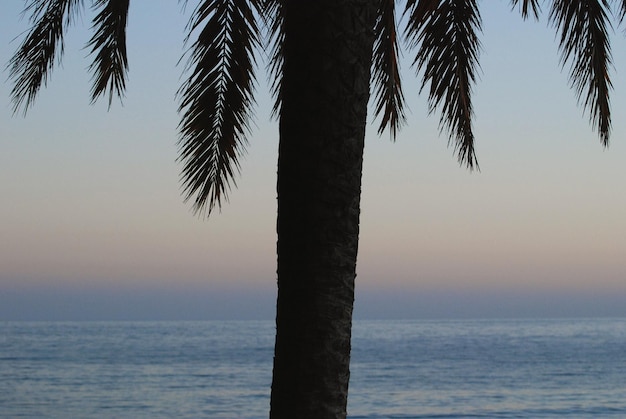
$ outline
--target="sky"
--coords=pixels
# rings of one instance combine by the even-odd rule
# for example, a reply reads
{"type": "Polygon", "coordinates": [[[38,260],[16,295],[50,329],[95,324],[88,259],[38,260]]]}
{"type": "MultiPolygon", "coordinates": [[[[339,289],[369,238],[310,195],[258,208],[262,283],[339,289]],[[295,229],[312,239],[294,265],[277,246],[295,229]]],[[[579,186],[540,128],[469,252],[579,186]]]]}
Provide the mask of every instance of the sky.
{"type": "MultiPolygon", "coordinates": [[[[481,172],[471,172],[459,165],[445,134],[439,134],[438,115],[428,115],[426,94],[419,94],[419,80],[410,66],[411,52],[404,49],[402,74],[409,108],[407,124],[393,142],[388,134],[376,135],[377,121],[369,121],[365,148],[355,319],[626,316],[626,164],[626,40],[623,27],[615,28],[613,41],[612,100],[613,127],[610,148],[604,149],[568,84],[568,71],[561,69],[555,32],[544,16],[539,22],[525,21],[503,0],[481,2],[483,24],[480,77],[474,89],[476,145],[481,172]]],[[[126,97],[107,110],[106,99],[90,105],[87,42],[92,11],[87,8],[67,35],[64,56],[27,116],[12,113],[8,72],[3,68],[0,94],[0,320],[152,320],[273,319],[275,315],[276,278],[276,168],[278,137],[277,123],[270,115],[269,77],[262,62],[258,73],[257,104],[249,145],[228,204],[205,220],[195,215],[182,199],[177,159],[177,92],[184,66],[177,64],[184,49],[184,31],[190,10],[182,13],[179,2],[167,0],[131,3],[128,27],[129,76],[126,97]]],[[[0,7],[0,61],[7,64],[29,23],[20,17],[22,1],[3,1],[0,7]]]]}

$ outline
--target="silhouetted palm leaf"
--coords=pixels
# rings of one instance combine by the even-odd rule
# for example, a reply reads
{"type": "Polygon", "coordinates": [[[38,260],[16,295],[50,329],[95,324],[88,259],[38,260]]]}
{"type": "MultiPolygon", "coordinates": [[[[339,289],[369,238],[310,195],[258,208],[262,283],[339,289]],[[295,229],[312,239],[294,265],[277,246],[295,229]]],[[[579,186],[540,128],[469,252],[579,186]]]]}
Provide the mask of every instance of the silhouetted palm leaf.
{"type": "MultiPolygon", "coordinates": [[[[521,0],[521,14],[524,19],[528,18],[529,14],[529,9],[532,9],[532,13],[535,19],[538,19],[539,17],[540,8],[538,0],[521,0]]],[[[512,9],[520,4],[520,0],[511,0],[512,9]]]]}
{"type": "Polygon", "coordinates": [[[624,18],[626,15],[626,0],[622,0],[620,3],[620,9],[618,13],[618,19],[620,24],[623,22],[624,18]]]}
{"type": "Polygon", "coordinates": [[[429,83],[429,109],[432,114],[436,108],[441,107],[440,127],[449,131],[450,139],[454,139],[459,161],[472,169],[478,166],[474,148],[474,137],[471,124],[473,113],[471,98],[472,86],[475,82],[480,44],[477,34],[481,26],[476,0],[408,0],[405,13],[408,13],[407,35],[413,47],[419,47],[413,63],[419,71],[424,70],[422,88],[429,83]]]}
{"type": "Polygon", "coordinates": [[[110,107],[114,94],[121,98],[125,90],[125,79],[128,66],[126,43],[126,28],[129,0],[94,0],[94,8],[102,8],[93,20],[94,34],[87,45],[91,48],[91,53],[95,55],[94,60],[90,67],[93,73],[94,84],[91,92],[92,102],[108,91],[109,95],[108,101],[110,107]]]}
{"type": "Polygon", "coordinates": [[[375,101],[375,116],[383,115],[378,131],[381,135],[388,125],[392,139],[395,138],[397,131],[405,121],[404,106],[404,98],[401,83],[398,60],[398,43],[396,30],[395,7],[395,0],[380,0],[374,31],[375,36],[372,63],[372,77],[375,101]]]}
{"type": "Polygon", "coordinates": [[[590,118],[595,124],[604,146],[608,144],[611,127],[609,92],[612,87],[609,75],[609,67],[611,63],[611,54],[607,31],[607,27],[611,27],[607,14],[610,4],[605,0],[559,0],[553,2],[550,14],[550,18],[560,32],[561,65],[571,62],[570,81],[579,99],[590,112],[590,118]]]}
{"type": "Polygon", "coordinates": [[[45,86],[57,59],[60,60],[64,49],[63,39],[65,30],[71,23],[74,16],[79,13],[82,0],[32,0],[25,8],[24,13],[30,13],[29,19],[33,26],[26,38],[10,61],[8,66],[10,70],[9,77],[15,81],[11,94],[14,112],[23,107],[24,113],[33,104],[35,98],[41,87],[45,86]]]}
{"type": "Polygon", "coordinates": [[[268,39],[267,39],[271,53],[270,65],[271,85],[271,91],[275,101],[272,112],[274,117],[279,114],[282,98],[281,94],[282,72],[284,52],[284,30],[283,26],[284,20],[284,15],[283,2],[279,0],[264,0],[263,9],[263,15],[265,23],[269,30],[268,39]]]}
{"type": "Polygon", "coordinates": [[[245,134],[248,128],[253,100],[255,58],[253,49],[259,45],[259,32],[255,14],[261,12],[260,0],[204,0],[195,10],[188,26],[189,36],[204,23],[197,39],[190,48],[187,69],[191,73],[179,90],[180,102],[179,111],[183,114],[180,126],[180,159],[184,161],[182,175],[187,201],[194,196],[194,211],[212,210],[215,205],[220,206],[239,168],[239,159],[246,141],[245,134]]]}

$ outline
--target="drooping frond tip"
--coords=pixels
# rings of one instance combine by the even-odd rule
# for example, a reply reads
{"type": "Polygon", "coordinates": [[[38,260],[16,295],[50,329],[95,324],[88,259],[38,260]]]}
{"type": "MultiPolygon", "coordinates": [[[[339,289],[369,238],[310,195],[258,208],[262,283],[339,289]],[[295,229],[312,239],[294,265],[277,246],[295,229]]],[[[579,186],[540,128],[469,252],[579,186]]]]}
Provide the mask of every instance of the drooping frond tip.
{"type": "Polygon", "coordinates": [[[540,7],[538,0],[511,0],[511,7],[514,8],[520,6],[521,15],[525,19],[527,19],[532,9],[532,14],[535,19],[539,19],[540,7]]]}
{"type": "Polygon", "coordinates": [[[622,23],[626,15],[626,0],[622,0],[618,3],[620,3],[619,7],[618,18],[619,24],[623,24],[622,23]]]}
{"type": "Polygon", "coordinates": [[[378,131],[380,135],[388,126],[392,139],[395,139],[398,130],[405,121],[404,107],[405,103],[404,96],[402,91],[398,59],[398,41],[397,37],[394,0],[379,0],[377,18],[374,29],[375,40],[374,41],[372,67],[372,77],[375,101],[375,116],[382,116],[378,131]]]}
{"type": "Polygon", "coordinates": [[[271,82],[271,92],[275,99],[274,105],[272,111],[272,116],[276,117],[280,111],[282,100],[281,92],[284,57],[284,13],[283,2],[280,0],[263,0],[263,17],[265,26],[269,29],[267,40],[267,48],[270,52],[270,59],[269,70],[271,82]]]}
{"type": "Polygon", "coordinates": [[[471,99],[472,87],[476,80],[480,44],[477,34],[481,29],[480,14],[475,0],[408,0],[405,12],[409,16],[406,31],[412,46],[418,49],[413,63],[419,72],[423,70],[422,89],[429,84],[429,111],[432,112],[441,107],[440,127],[448,132],[460,162],[471,169],[479,168],[474,147],[474,136],[472,128],[473,109],[471,99]]]}
{"type": "Polygon", "coordinates": [[[23,13],[30,13],[29,19],[33,26],[16,52],[8,63],[9,73],[9,78],[13,80],[13,87],[11,93],[11,97],[14,113],[23,108],[24,113],[32,106],[36,97],[42,86],[45,86],[57,60],[61,59],[64,47],[63,39],[65,31],[72,22],[74,16],[79,13],[82,0],[30,0],[23,13]]]}
{"type": "Polygon", "coordinates": [[[582,0],[580,1],[555,1],[550,12],[550,19],[560,32],[560,38],[561,62],[564,67],[567,62],[571,63],[570,76],[570,83],[583,107],[589,110],[590,120],[594,123],[604,146],[608,145],[611,128],[611,121],[609,97],[612,86],[609,74],[609,68],[611,64],[611,53],[607,28],[611,27],[607,14],[609,3],[605,0],[582,0]]]}
{"type": "Polygon", "coordinates": [[[190,46],[186,70],[190,74],[179,90],[181,121],[180,125],[179,158],[184,164],[181,176],[187,201],[193,199],[193,211],[210,213],[215,206],[221,207],[222,200],[226,199],[230,185],[235,183],[234,177],[239,168],[239,160],[244,148],[253,104],[255,49],[259,43],[259,31],[256,19],[261,9],[260,0],[205,0],[198,5],[188,25],[189,38],[194,31],[199,30],[197,40],[190,46]]]}
{"type": "Polygon", "coordinates": [[[94,9],[101,9],[99,13],[94,17],[92,27],[94,33],[87,46],[92,48],[90,52],[95,57],[89,69],[93,72],[93,84],[91,92],[92,102],[108,91],[108,103],[110,108],[114,94],[120,98],[124,95],[126,74],[128,69],[128,63],[126,45],[126,27],[129,4],[129,0],[95,0],[93,5],[94,9]]]}

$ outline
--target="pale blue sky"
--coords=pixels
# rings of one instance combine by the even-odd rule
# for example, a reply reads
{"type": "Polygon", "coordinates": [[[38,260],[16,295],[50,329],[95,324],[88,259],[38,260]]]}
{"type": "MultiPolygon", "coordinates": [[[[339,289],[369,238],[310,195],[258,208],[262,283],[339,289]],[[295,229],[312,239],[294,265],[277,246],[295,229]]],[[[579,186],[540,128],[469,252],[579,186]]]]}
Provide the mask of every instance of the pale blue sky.
{"type": "MultiPolygon", "coordinates": [[[[626,196],[623,185],[626,175],[626,100],[626,44],[621,27],[613,37],[614,62],[612,108],[614,125],[610,149],[604,150],[568,85],[567,72],[560,69],[555,35],[545,18],[537,24],[509,11],[508,1],[482,1],[483,27],[480,80],[475,89],[475,128],[481,173],[471,173],[459,166],[445,136],[438,135],[438,116],[427,117],[425,95],[419,95],[414,71],[405,65],[403,74],[409,103],[408,124],[393,143],[376,135],[376,125],[371,123],[366,142],[356,309],[357,317],[571,316],[626,315],[626,196]]],[[[106,100],[90,107],[85,41],[89,38],[89,10],[68,35],[64,59],[26,117],[12,115],[7,82],[0,84],[0,277],[0,319],[133,319],[274,318],[277,124],[270,119],[267,74],[259,71],[258,102],[254,128],[240,178],[228,205],[203,222],[182,201],[178,179],[176,93],[182,69],[176,65],[182,51],[186,18],[175,0],[132,1],[128,37],[130,69],[126,99],[106,111],[106,100]]],[[[19,17],[22,1],[4,1],[0,6],[0,58],[5,64],[19,43],[12,40],[28,27],[19,17]]]]}

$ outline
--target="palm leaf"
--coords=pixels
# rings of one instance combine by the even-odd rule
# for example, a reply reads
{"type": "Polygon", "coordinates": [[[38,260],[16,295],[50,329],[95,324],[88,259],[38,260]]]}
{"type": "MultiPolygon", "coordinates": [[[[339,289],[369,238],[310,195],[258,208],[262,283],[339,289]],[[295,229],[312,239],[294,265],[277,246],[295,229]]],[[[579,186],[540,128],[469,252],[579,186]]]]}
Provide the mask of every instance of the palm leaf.
{"type": "Polygon", "coordinates": [[[590,113],[590,120],[595,124],[603,144],[608,145],[611,127],[611,121],[609,96],[612,86],[609,75],[609,68],[612,61],[607,29],[611,27],[607,14],[610,4],[605,0],[581,0],[575,1],[562,0],[553,2],[550,18],[560,32],[561,63],[564,67],[566,63],[571,62],[570,77],[570,82],[576,93],[579,100],[590,113]]]}
{"type": "Polygon", "coordinates": [[[398,60],[398,45],[396,29],[395,0],[380,0],[374,31],[375,37],[373,52],[373,59],[372,76],[375,100],[375,115],[379,116],[382,112],[382,119],[378,131],[380,135],[388,126],[392,138],[395,138],[397,131],[405,121],[404,106],[404,98],[401,83],[398,60]]]}
{"type": "Polygon", "coordinates": [[[626,15],[626,0],[622,0],[618,3],[620,4],[620,8],[618,14],[619,23],[621,24],[623,22],[624,18],[626,15]]]}
{"type": "Polygon", "coordinates": [[[227,192],[231,184],[235,184],[234,175],[239,169],[239,159],[245,146],[253,100],[255,59],[253,50],[259,44],[259,33],[256,18],[261,6],[259,0],[205,0],[200,3],[189,22],[189,38],[195,30],[200,30],[197,39],[190,48],[186,69],[190,74],[178,92],[180,99],[179,111],[182,115],[180,126],[180,160],[184,161],[182,177],[187,201],[194,197],[194,212],[211,211],[215,205],[221,207],[222,199],[227,198],[227,192]]]}
{"type": "Polygon", "coordinates": [[[279,0],[264,0],[263,7],[263,14],[265,23],[269,30],[267,42],[271,53],[270,66],[271,86],[271,91],[275,101],[272,112],[275,118],[279,113],[282,101],[281,91],[283,66],[284,60],[284,13],[283,2],[279,0]]]}
{"type": "Polygon", "coordinates": [[[41,87],[46,85],[55,64],[55,59],[60,61],[64,48],[63,38],[65,30],[72,22],[74,16],[79,13],[82,0],[32,0],[25,8],[24,13],[30,12],[30,21],[33,25],[27,36],[9,62],[9,78],[14,81],[11,96],[14,113],[23,107],[24,113],[32,105],[41,87]]]}
{"type": "Polygon", "coordinates": [[[94,33],[88,44],[95,56],[90,68],[93,73],[93,86],[91,92],[92,102],[108,91],[108,102],[110,107],[114,94],[119,97],[123,96],[125,89],[125,80],[128,67],[126,44],[126,28],[129,0],[94,0],[94,8],[101,8],[100,12],[94,17],[92,26],[94,33]]]}
{"type": "Polygon", "coordinates": [[[529,10],[532,9],[532,13],[534,18],[539,19],[540,7],[538,0],[511,0],[511,7],[514,8],[521,4],[521,12],[523,19],[527,19],[529,15],[529,10]]]}
{"type": "Polygon", "coordinates": [[[418,72],[423,70],[422,89],[429,83],[429,112],[434,112],[437,108],[441,107],[440,128],[449,132],[450,140],[454,142],[459,161],[471,169],[478,167],[474,146],[474,137],[472,126],[473,109],[471,100],[472,86],[475,82],[480,44],[477,34],[480,29],[480,17],[476,2],[472,0],[408,0],[405,13],[408,14],[407,34],[412,46],[419,47],[413,64],[417,66],[418,72]]]}

